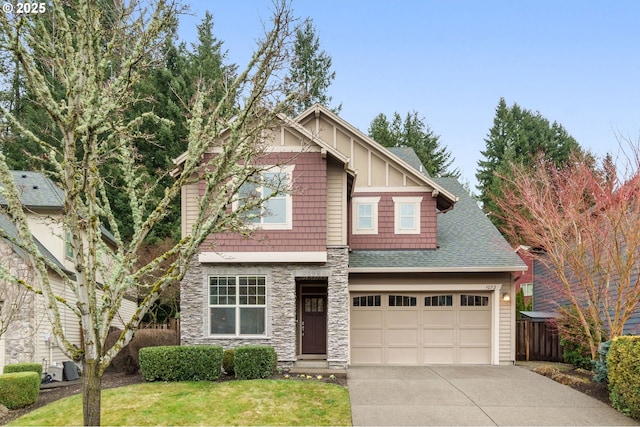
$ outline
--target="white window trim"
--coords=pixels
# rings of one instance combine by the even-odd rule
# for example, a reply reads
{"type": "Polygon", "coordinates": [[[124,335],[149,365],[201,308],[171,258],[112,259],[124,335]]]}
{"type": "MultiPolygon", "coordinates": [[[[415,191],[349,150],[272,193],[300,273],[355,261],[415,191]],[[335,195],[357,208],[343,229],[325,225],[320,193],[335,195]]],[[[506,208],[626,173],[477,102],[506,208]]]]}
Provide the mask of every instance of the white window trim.
{"type": "Polygon", "coordinates": [[[365,235],[365,234],[374,235],[378,234],[378,205],[381,197],[354,197],[352,200],[352,234],[365,235]],[[358,228],[358,205],[372,205],[372,228],[366,229],[358,228]]]}
{"type": "MultiPolygon", "coordinates": [[[[286,213],[286,223],[250,223],[246,225],[249,227],[258,230],[293,230],[293,202],[291,192],[293,177],[293,172],[296,165],[288,165],[286,166],[268,166],[259,173],[286,173],[289,187],[284,194],[286,206],[285,205],[286,213]]],[[[235,210],[239,207],[237,198],[232,205],[232,209],[235,210]]],[[[261,219],[264,218],[261,214],[261,219]]]]}
{"type": "Polygon", "coordinates": [[[424,197],[418,196],[413,197],[392,197],[394,204],[394,230],[395,234],[421,234],[421,203],[424,197]],[[401,205],[413,205],[415,214],[414,223],[415,227],[408,229],[401,228],[401,205]]]}
{"type": "Polygon", "coordinates": [[[267,276],[263,274],[259,274],[255,275],[251,274],[211,274],[206,276],[206,302],[207,336],[223,339],[230,339],[241,338],[245,339],[254,338],[263,338],[268,336],[268,304],[269,285],[267,276]],[[265,281],[265,304],[245,305],[239,304],[239,294],[238,287],[240,277],[247,277],[249,276],[264,277],[265,281]],[[211,277],[235,277],[236,283],[236,304],[211,304],[209,287],[211,277]],[[265,314],[265,334],[240,334],[240,307],[247,307],[264,308],[265,314]],[[235,334],[215,334],[211,333],[211,307],[229,308],[233,307],[235,310],[235,334]]]}
{"type": "Polygon", "coordinates": [[[523,290],[523,296],[527,297],[528,296],[532,296],[533,294],[533,283],[529,282],[530,283],[522,283],[519,288],[523,290]]]}

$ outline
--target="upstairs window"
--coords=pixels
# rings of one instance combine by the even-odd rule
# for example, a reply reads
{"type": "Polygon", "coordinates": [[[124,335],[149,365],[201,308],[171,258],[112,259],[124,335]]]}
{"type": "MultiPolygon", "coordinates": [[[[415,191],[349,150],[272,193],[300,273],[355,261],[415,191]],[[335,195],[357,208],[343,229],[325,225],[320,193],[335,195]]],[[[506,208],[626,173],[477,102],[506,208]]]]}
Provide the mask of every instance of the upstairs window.
{"type": "Polygon", "coordinates": [[[421,197],[393,197],[394,207],[395,227],[394,225],[395,234],[420,234],[421,203],[423,198],[421,197]]]}
{"type": "Polygon", "coordinates": [[[353,197],[353,203],[352,234],[378,234],[378,204],[380,200],[380,197],[353,197]]]}
{"type": "Polygon", "coordinates": [[[532,296],[533,294],[533,284],[531,283],[525,283],[520,285],[520,289],[524,290],[523,291],[523,296],[532,296]]]}
{"type": "Polygon", "coordinates": [[[243,184],[238,193],[236,208],[242,207],[250,203],[254,203],[260,199],[265,199],[261,205],[242,213],[247,223],[253,224],[262,229],[292,229],[292,199],[290,193],[291,174],[293,170],[293,166],[275,169],[263,172],[253,181],[243,184]]]}

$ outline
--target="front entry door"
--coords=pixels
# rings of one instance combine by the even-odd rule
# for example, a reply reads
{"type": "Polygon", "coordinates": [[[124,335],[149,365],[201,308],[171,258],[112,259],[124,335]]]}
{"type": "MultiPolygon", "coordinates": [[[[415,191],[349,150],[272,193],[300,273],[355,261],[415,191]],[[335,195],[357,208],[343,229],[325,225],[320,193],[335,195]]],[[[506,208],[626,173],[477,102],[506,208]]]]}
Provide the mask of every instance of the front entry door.
{"type": "Polygon", "coordinates": [[[302,323],[301,327],[302,343],[302,354],[326,354],[326,296],[309,295],[303,296],[302,307],[302,323]]]}

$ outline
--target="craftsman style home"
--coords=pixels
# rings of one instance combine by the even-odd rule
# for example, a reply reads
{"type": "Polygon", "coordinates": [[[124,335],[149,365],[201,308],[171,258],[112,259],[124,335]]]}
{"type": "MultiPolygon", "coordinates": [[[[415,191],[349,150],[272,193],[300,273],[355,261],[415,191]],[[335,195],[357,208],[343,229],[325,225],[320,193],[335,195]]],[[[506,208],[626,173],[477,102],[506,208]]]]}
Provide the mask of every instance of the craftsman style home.
{"type": "MultiPolygon", "coordinates": [[[[211,241],[204,243],[197,258],[193,260],[181,286],[181,340],[183,344],[220,344],[227,348],[248,344],[269,344],[276,349],[280,366],[289,367],[304,359],[323,360],[329,368],[344,368],[349,365],[505,364],[515,362],[515,314],[514,281],[527,268],[455,178],[430,178],[413,151],[405,148],[386,149],[327,109],[316,104],[293,120],[283,117],[281,126],[274,130],[267,153],[258,161],[264,165],[287,163],[270,172],[293,184],[292,192],[269,200],[269,214],[255,219],[257,229],[251,239],[230,233],[215,236],[215,252],[211,241]]],[[[197,183],[182,188],[182,233],[187,234],[193,223],[200,189],[197,183]]]]}

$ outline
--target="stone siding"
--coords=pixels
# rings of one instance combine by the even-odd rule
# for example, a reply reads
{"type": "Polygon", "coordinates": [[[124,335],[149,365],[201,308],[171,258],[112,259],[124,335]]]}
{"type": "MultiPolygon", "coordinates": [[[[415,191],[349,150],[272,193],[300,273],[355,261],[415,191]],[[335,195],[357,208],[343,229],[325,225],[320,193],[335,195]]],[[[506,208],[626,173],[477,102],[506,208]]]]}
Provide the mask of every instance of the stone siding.
{"type": "MultiPolygon", "coordinates": [[[[5,352],[4,357],[5,364],[28,362],[40,362],[35,360],[36,350],[36,337],[35,294],[30,292],[26,293],[16,285],[0,280],[0,296],[5,299],[4,304],[18,303],[19,309],[12,318],[9,326],[3,336],[5,352]]],[[[14,276],[22,279],[29,283],[33,283],[33,273],[26,261],[15,252],[4,240],[0,238],[0,257],[4,266],[14,276]]],[[[4,308],[2,313],[4,317],[9,306],[4,308]]]]}
{"type": "Polygon", "coordinates": [[[328,260],[326,264],[291,264],[287,263],[257,264],[200,264],[197,260],[193,260],[181,286],[181,343],[186,345],[197,344],[214,344],[221,345],[225,348],[233,348],[243,345],[266,345],[273,346],[277,353],[280,366],[284,368],[291,367],[297,359],[296,292],[296,277],[308,277],[327,278],[328,285],[327,333],[328,337],[327,362],[331,368],[342,369],[346,368],[348,357],[348,251],[346,247],[328,248],[328,260]],[[267,331],[265,337],[251,338],[231,338],[209,337],[208,329],[208,286],[205,278],[211,275],[246,275],[263,275],[267,277],[267,331]]]}

